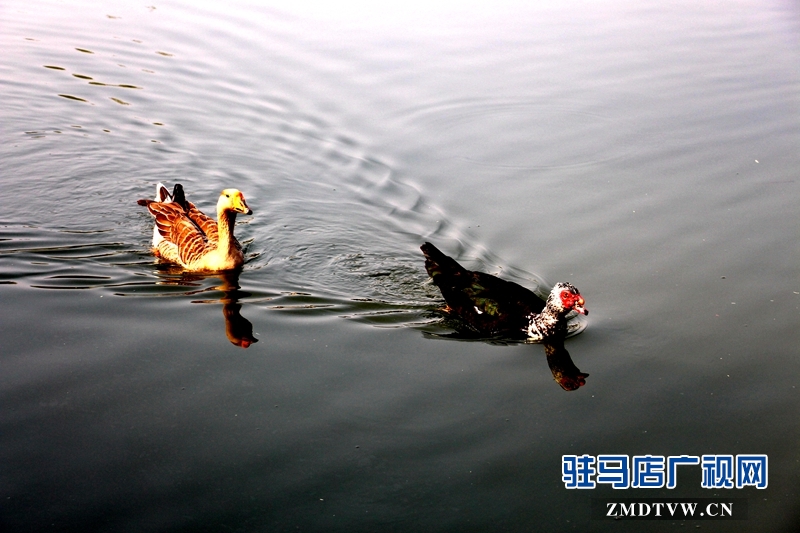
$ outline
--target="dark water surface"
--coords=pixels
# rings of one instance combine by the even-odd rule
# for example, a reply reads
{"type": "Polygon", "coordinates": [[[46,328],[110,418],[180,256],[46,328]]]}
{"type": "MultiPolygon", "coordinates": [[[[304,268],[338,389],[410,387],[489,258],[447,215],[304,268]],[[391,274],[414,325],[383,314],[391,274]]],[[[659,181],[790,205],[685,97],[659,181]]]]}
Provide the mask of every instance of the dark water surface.
{"type": "Polygon", "coordinates": [[[701,522],[710,531],[791,531],[800,519],[800,194],[800,10],[794,2],[775,0],[702,5],[690,2],[499,3],[234,5],[185,3],[11,2],[0,5],[0,347],[0,527],[7,531],[664,531],[701,524],[690,521],[621,523],[590,520],[591,498],[748,498],[747,522],[701,522]],[[489,271],[544,292],[556,280],[578,285],[592,314],[549,361],[543,345],[447,339],[452,329],[435,311],[442,300],[426,276],[418,246],[428,239],[470,267],[489,271]],[[255,215],[240,218],[236,233],[246,247],[247,263],[240,275],[194,276],[155,262],[149,251],[152,221],[135,200],[152,196],[158,182],[183,184],[191,201],[210,212],[222,187],[241,188],[255,215]],[[687,468],[676,489],[567,490],[560,478],[562,454],[768,454],[769,488],[702,490],[700,467],[687,468]],[[581,389],[566,392],[553,380],[576,367],[590,375],[581,389]]]}

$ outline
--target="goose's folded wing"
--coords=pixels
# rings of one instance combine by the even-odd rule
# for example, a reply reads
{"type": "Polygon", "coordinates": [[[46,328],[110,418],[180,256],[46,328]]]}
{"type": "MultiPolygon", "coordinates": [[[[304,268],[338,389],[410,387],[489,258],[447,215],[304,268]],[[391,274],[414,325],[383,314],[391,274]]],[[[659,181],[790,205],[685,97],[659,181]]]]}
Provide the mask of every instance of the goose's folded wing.
{"type": "Polygon", "coordinates": [[[154,218],[159,232],[165,239],[177,245],[181,262],[188,264],[205,254],[209,249],[209,243],[204,233],[187,215],[181,206],[175,203],[150,202],[147,206],[154,218]]]}
{"type": "Polygon", "coordinates": [[[218,243],[218,231],[217,222],[202,212],[191,202],[188,202],[188,208],[186,212],[188,216],[194,224],[196,224],[205,235],[207,239],[210,243],[218,243]]]}

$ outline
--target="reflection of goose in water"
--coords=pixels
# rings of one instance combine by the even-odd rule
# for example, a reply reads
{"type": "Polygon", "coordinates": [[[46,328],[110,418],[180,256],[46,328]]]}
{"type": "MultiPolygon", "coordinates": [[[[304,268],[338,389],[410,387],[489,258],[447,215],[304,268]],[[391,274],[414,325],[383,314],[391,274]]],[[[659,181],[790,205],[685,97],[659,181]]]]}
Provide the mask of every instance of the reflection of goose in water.
{"type": "Polygon", "coordinates": [[[222,291],[223,295],[220,299],[194,300],[193,303],[213,303],[221,302],[227,337],[232,344],[245,348],[259,341],[253,335],[253,324],[239,313],[242,307],[238,300],[251,294],[240,290],[239,281],[240,270],[232,270],[212,274],[190,273],[182,271],[179,278],[171,278],[161,282],[168,284],[185,285],[211,277],[218,278],[223,282],[218,286],[187,292],[187,295],[203,294],[207,292],[217,290],[222,291]]]}
{"type": "Polygon", "coordinates": [[[249,295],[241,290],[238,283],[239,271],[228,271],[218,274],[223,284],[215,288],[224,292],[224,296],[220,300],[223,305],[223,315],[225,320],[226,334],[230,342],[243,348],[247,348],[252,344],[259,341],[253,335],[253,328],[252,323],[241,315],[240,312],[242,306],[239,302],[239,298],[249,295]]]}
{"type": "Polygon", "coordinates": [[[513,338],[525,338],[530,341],[543,341],[553,339],[563,339],[568,333],[567,316],[572,310],[588,316],[588,312],[584,307],[584,300],[575,287],[568,283],[557,283],[545,302],[534,293],[518,284],[485,273],[466,270],[453,259],[447,256],[427,241],[421,248],[426,259],[425,266],[434,283],[441,291],[447,305],[444,311],[455,316],[475,331],[486,336],[505,336],[513,338]]]}
{"type": "Polygon", "coordinates": [[[143,199],[138,201],[139,205],[146,206],[155,219],[155,225],[153,237],[153,250],[155,255],[191,271],[218,271],[239,268],[245,262],[241,246],[233,234],[237,213],[252,215],[241,192],[235,189],[227,189],[223,190],[217,203],[217,222],[210,218],[185,199],[181,184],[176,184],[172,196],[164,185],[159,183],[156,188],[156,200],[143,199]]]}
{"type": "Polygon", "coordinates": [[[562,340],[558,340],[551,343],[544,343],[545,352],[547,357],[548,364],[553,375],[554,380],[566,391],[573,391],[585,385],[589,374],[580,372],[572,360],[569,353],[565,348],[562,340]]]}

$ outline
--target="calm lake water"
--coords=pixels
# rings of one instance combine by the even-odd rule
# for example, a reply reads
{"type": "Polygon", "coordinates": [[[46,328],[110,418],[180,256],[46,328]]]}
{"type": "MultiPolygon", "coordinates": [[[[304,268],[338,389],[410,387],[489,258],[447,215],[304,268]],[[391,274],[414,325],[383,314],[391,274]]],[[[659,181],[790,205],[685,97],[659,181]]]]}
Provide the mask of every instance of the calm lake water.
{"type": "Polygon", "coordinates": [[[0,306],[0,525],[4,531],[453,531],[668,531],[702,524],[703,531],[794,531],[800,518],[800,182],[800,7],[790,0],[698,2],[397,3],[298,4],[164,2],[156,4],[6,0],[0,7],[0,306]],[[543,345],[459,340],[436,312],[442,298],[425,273],[419,245],[427,239],[466,264],[543,291],[559,280],[579,287],[592,314],[549,362],[543,345]],[[222,188],[241,188],[255,215],[240,218],[237,230],[248,260],[240,275],[194,276],[156,262],[149,251],[153,220],[135,200],[152,196],[158,182],[183,184],[191,201],[211,212],[222,188]],[[768,454],[769,488],[701,489],[701,467],[682,467],[677,489],[567,490],[560,477],[563,454],[768,454]],[[609,522],[590,520],[591,498],[716,497],[748,499],[749,520],[741,522],[609,522]],[[584,387],[566,392],[553,378],[577,370],[589,374],[584,387]]]}

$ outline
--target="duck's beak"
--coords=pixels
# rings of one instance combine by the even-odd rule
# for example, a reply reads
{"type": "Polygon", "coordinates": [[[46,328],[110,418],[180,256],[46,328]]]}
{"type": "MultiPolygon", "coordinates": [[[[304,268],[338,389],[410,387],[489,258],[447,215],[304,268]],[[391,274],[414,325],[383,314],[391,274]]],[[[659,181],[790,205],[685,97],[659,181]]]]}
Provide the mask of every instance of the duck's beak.
{"type": "Polygon", "coordinates": [[[247,215],[252,215],[252,211],[247,205],[244,199],[242,197],[240,200],[240,205],[235,206],[235,210],[240,213],[247,215]]]}
{"type": "Polygon", "coordinates": [[[581,297],[575,302],[574,309],[578,312],[585,315],[588,315],[588,311],[584,306],[585,302],[583,298],[581,297]]]}

